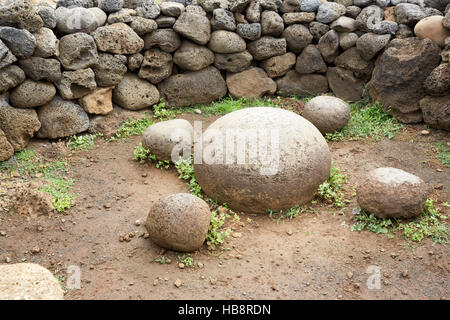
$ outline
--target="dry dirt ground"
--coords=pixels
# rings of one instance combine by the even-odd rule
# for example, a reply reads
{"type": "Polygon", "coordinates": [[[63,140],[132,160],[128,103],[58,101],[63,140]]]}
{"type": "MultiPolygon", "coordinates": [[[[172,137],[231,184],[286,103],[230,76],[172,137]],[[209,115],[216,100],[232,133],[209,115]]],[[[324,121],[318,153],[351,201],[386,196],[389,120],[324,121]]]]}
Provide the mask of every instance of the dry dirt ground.
{"type": "MultiPolygon", "coordinates": [[[[38,263],[48,268],[65,283],[67,267],[73,265],[81,267],[81,289],[67,290],[66,299],[448,299],[450,295],[449,245],[433,245],[429,239],[414,249],[399,237],[393,239],[367,231],[358,232],[350,231],[353,209],[357,202],[352,196],[359,177],[371,169],[380,166],[392,166],[406,170],[423,178],[430,186],[433,198],[443,201],[450,201],[450,171],[428,153],[433,141],[449,141],[449,134],[432,130],[431,135],[423,136],[419,134],[424,125],[408,126],[393,140],[329,143],[333,160],[349,177],[346,193],[351,202],[343,213],[324,203],[315,204],[315,213],[305,213],[293,220],[281,220],[278,224],[266,215],[241,214],[241,224],[233,224],[233,233],[224,246],[230,249],[211,252],[205,247],[190,255],[195,261],[193,267],[180,269],[178,265],[179,253],[162,250],[144,237],[146,231],[144,225],[135,225],[136,220],[144,221],[151,205],[160,198],[173,193],[189,191],[184,182],[178,179],[175,169],[162,170],[149,163],[143,164],[132,160],[133,149],[139,142],[139,136],[113,142],[98,141],[97,149],[86,152],[78,152],[68,158],[71,174],[75,179],[76,205],[65,213],[31,219],[20,215],[0,215],[0,230],[6,230],[6,235],[0,238],[0,262],[9,256],[12,264],[23,261],[38,263]],[[376,276],[377,267],[380,275],[380,289],[368,289],[367,282],[370,276],[376,276]],[[120,242],[119,237],[131,233],[136,235],[128,242],[120,242]],[[160,264],[154,259],[163,257],[172,263],[160,264]],[[32,247],[40,247],[40,253],[32,253],[32,247]],[[177,279],[181,281],[180,288],[173,285],[177,279]],[[444,187],[440,190],[433,189],[439,185],[444,187]]],[[[38,150],[49,141],[36,140],[33,147],[38,150]]],[[[205,118],[209,124],[215,118],[205,118]]],[[[192,120],[192,114],[185,117],[192,120]]]]}

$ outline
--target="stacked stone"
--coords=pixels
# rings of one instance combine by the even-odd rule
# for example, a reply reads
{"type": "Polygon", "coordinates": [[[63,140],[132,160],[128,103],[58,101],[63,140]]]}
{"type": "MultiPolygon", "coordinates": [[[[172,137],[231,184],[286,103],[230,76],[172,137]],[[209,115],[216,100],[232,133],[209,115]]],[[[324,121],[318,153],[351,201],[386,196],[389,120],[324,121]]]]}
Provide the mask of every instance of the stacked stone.
{"type": "Polygon", "coordinates": [[[152,0],[58,0],[55,8],[43,2],[35,6],[31,0],[3,1],[0,13],[0,161],[7,159],[16,151],[23,149],[31,137],[60,138],[87,131],[93,119],[110,114],[116,106],[131,110],[138,110],[150,107],[162,99],[170,106],[208,104],[229,94],[235,97],[259,97],[268,94],[307,96],[332,91],[337,97],[352,101],[361,100],[366,82],[373,97],[388,105],[400,120],[407,122],[425,121],[435,127],[449,130],[449,52],[450,18],[448,0],[338,0],[331,2],[319,0],[178,0],[157,4],[152,0]],[[399,58],[405,55],[411,56],[406,62],[399,58]]]}

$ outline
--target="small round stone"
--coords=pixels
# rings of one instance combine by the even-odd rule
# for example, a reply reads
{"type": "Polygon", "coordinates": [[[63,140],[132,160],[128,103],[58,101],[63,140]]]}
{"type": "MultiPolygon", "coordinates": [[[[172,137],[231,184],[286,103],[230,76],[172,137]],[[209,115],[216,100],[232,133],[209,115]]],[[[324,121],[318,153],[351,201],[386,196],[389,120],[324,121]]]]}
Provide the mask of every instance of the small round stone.
{"type": "Polygon", "coordinates": [[[338,98],[330,96],[318,96],[307,102],[302,112],[302,116],[304,117],[316,126],[322,134],[330,133],[343,128],[348,122],[350,115],[350,108],[346,102],[338,98]]]}
{"type": "Polygon", "coordinates": [[[200,248],[203,244],[206,238],[208,232],[210,221],[210,209],[206,202],[199,198],[190,194],[184,193],[177,193],[161,199],[153,205],[148,215],[145,225],[150,237],[155,244],[166,249],[184,252],[191,252],[200,248]]]}

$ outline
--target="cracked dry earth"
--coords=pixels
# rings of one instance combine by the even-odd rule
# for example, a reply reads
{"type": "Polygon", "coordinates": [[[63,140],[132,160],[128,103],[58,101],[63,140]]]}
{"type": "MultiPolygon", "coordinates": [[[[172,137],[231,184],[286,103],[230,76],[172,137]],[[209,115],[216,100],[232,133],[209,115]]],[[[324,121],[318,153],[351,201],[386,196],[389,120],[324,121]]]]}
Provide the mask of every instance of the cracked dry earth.
{"type": "MultiPolygon", "coordinates": [[[[139,142],[139,136],[113,142],[98,141],[97,149],[86,152],[78,152],[68,158],[71,174],[76,180],[75,191],[78,195],[75,206],[63,214],[29,219],[25,216],[0,214],[0,230],[6,230],[6,234],[0,237],[0,262],[9,256],[12,263],[24,261],[38,263],[49,269],[64,282],[67,277],[66,268],[73,265],[81,267],[81,289],[67,290],[66,299],[448,299],[450,295],[449,245],[435,245],[428,238],[418,247],[412,248],[398,236],[393,239],[366,231],[350,232],[352,210],[356,205],[356,199],[352,196],[359,177],[371,169],[380,166],[393,166],[422,177],[430,186],[431,196],[441,202],[450,200],[450,170],[441,165],[429,151],[434,141],[448,141],[449,134],[433,130],[429,136],[419,135],[424,126],[408,126],[393,140],[329,143],[334,163],[350,177],[344,191],[351,202],[343,214],[329,205],[319,202],[314,205],[315,213],[305,213],[293,220],[281,220],[278,224],[266,215],[241,214],[241,224],[233,224],[233,233],[226,242],[227,251],[208,251],[206,247],[190,255],[195,260],[192,267],[180,269],[177,252],[164,252],[144,236],[146,231],[144,225],[136,225],[136,220],[144,221],[151,205],[160,198],[173,193],[189,191],[184,182],[178,179],[175,169],[161,170],[148,163],[142,164],[132,160],[133,149],[139,142]],[[380,289],[370,289],[366,285],[370,275],[370,266],[380,267],[380,289]],[[172,263],[161,264],[154,261],[163,256],[172,263]],[[32,247],[40,247],[39,253],[32,253],[32,247]],[[127,241],[118,241],[124,235],[127,241]]],[[[33,147],[37,149],[49,141],[35,141],[33,147]]],[[[215,119],[205,118],[208,123],[215,119]]]]}

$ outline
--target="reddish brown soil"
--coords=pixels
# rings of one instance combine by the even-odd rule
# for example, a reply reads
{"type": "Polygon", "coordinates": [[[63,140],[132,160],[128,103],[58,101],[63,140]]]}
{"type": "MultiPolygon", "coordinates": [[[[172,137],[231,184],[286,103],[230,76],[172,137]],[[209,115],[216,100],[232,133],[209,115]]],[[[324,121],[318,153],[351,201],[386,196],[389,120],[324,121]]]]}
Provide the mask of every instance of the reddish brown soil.
{"type": "MultiPolygon", "coordinates": [[[[278,224],[265,215],[241,214],[242,226],[234,226],[234,233],[225,244],[231,250],[211,252],[206,247],[191,255],[194,259],[194,267],[182,269],[178,267],[178,252],[163,252],[148,239],[144,239],[145,227],[135,225],[136,220],[144,221],[151,205],[161,197],[178,192],[188,192],[187,186],[178,177],[174,169],[168,171],[157,169],[152,164],[142,164],[132,160],[133,149],[139,143],[139,137],[110,143],[100,142],[97,148],[88,152],[79,152],[69,158],[71,173],[76,180],[77,204],[64,214],[27,220],[25,216],[0,214],[0,230],[6,230],[6,236],[0,237],[0,262],[10,256],[12,264],[23,261],[38,263],[48,268],[57,276],[65,279],[67,266],[76,265],[81,267],[82,288],[67,291],[66,299],[444,299],[450,297],[449,264],[450,247],[446,245],[433,245],[429,239],[416,248],[412,248],[403,240],[397,237],[393,239],[366,231],[360,233],[349,230],[356,201],[352,194],[359,177],[371,169],[380,166],[398,167],[420,176],[430,185],[433,197],[441,202],[450,200],[450,171],[438,163],[430,149],[433,141],[448,141],[448,134],[434,131],[426,137],[418,134],[425,126],[409,126],[393,140],[330,143],[334,162],[349,175],[346,193],[352,202],[342,214],[331,206],[321,203],[314,205],[316,213],[305,213],[293,221],[282,220],[278,224]],[[371,264],[381,268],[381,289],[371,291],[366,285],[369,275],[366,271],[371,264]],[[128,242],[120,242],[118,238],[131,232],[137,234],[128,242]],[[154,259],[163,256],[171,260],[171,264],[158,264],[154,259]],[[30,251],[34,247],[39,247],[42,252],[34,254],[30,251]],[[173,285],[178,278],[183,285],[179,288],[173,285]],[[444,185],[441,190],[433,189],[439,185],[444,185]]],[[[43,142],[35,142],[36,149],[43,142]]]]}

